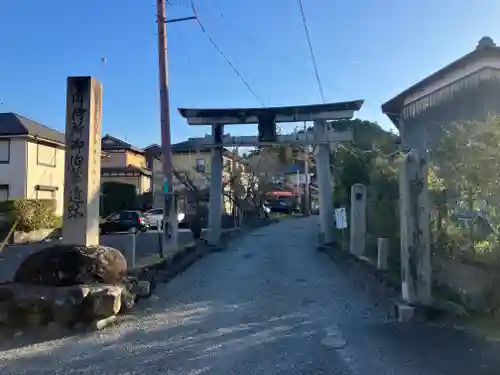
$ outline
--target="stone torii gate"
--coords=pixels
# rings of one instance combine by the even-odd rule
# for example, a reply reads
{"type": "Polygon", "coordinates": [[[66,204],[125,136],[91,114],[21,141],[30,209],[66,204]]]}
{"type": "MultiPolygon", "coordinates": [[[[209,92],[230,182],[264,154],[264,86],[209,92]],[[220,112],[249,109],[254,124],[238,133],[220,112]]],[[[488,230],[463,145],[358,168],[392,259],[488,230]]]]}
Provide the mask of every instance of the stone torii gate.
{"type": "Polygon", "coordinates": [[[219,109],[179,109],[179,113],[186,119],[189,125],[212,125],[212,135],[202,138],[191,138],[190,141],[201,146],[212,148],[209,215],[209,232],[208,243],[213,246],[218,246],[221,232],[222,200],[222,152],[224,147],[245,146],[251,147],[283,144],[317,145],[317,174],[318,178],[322,245],[328,245],[333,243],[333,206],[332,195],[333,189],[330,177],[330,144],[340,142],[347,142],[352,141],[352,131],[341,132],[328,130],[326,121],[352,118],[355,112],[361,108],[363,100],[314,105],[259,108],[219,109]],[[276,129],[276,123],[304,122],[305,121],[314,121],[313,134],[305,133],[294,135],[278,135],[276,129]],[[224,125],[258,124],[258,136],[244,136],[236,137],[224,134],[224,125]]]}

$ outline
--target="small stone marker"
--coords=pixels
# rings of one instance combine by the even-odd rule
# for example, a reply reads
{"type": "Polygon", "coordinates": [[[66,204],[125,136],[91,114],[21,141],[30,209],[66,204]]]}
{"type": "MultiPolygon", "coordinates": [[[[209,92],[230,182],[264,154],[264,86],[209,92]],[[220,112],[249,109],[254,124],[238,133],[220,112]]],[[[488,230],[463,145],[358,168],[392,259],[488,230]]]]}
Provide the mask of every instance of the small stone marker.
{"type": "Polygon", "coordinates": [[[101,164],[101,131],[102,109],[102,85],[91,77],[69,77],[67,83],[66,145],[64,187],[63,243],[88,246],[99,244],[99,211],[101,164]]]}
{"type": "Polygon", "coordinates": [[[387,238],[378,238],[378,243],[377,241],[378,247],[377,268],[380,270],[387,270],[388,266],[389,244],[389,239],[387,238]]]}
{"type": "Polygon", "coordinates": [[[363,256],[365,252],[366,232],[366,206],[367,190],[365,185],[357,183],[351,186],[351,201],[350,246],[351,253],[358,257],[363,256]]]}

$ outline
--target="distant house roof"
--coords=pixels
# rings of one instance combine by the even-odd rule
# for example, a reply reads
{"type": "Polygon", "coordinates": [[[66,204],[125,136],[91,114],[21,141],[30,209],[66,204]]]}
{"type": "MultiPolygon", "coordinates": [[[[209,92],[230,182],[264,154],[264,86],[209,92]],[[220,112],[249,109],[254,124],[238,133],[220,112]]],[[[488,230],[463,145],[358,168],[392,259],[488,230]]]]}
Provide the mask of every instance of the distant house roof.
{"type": "Polygon", "coordinates": [[[176,152],[180,153],[187,152],[209,152],[212,150],[211,149],[205,146],[198,146],[194,144],[188,140],[189,141],[185,141],[178,143],[172,145],[172,152],[176,152]]]}
{"type": "Polygon", "coordinates": [[[120,139],[109,135],[110,134],[107,134],[102,138],[101,147],[103,151],[126,150],[131,150],[138,153],[144,153],[144,151],[131,145],[131,144],[120,139]]]}
{"type": "Polygon", "coordinates": [[[145,168],[141,168],[136,166],[130,165],[129,165],[125,167],[101,167],[101,173],[126,172],[124,173],[130,172],[142,174],[147,176],[151,176],[152,175],[151,171],[145,168]]]}
{"type": "MultiPolygon", "coordinates": [[[[188,140],[178,143],[172,145],[172,153],[186,153],[207,152],[211,152],[212,148],[205,146],[200,146],[188,140]]],[[[152,144],[144,149],[144,153],[145,152],[156,157],[157,158],[161,158],[162,150],[160,146],[156,144],[152,144]]],[[[233,153],[226,149],[225,148],[224,154],[228,157],[234,157],[233,153]]]]}
{"type": "Polygon", "coordinates": [[[392,122],[398,127],[400,114],[404,106],[404,102],[407,97],[423,89],[433,82],[443,77],[453,71],[464,67],[472,62],[489,57],[500,58],[500,47],[497,47],[491,38],[487,37],[483,37],[479,42],[476,49],[451,63],[413,85],[385,103],[381,107],[383,113],[387,115],[392,122]]]}
{"type": "Polygon", "coordinates": [[[160,146],[156,144],[153,144],[149,146],[145,148],[144,147],[144,152],[148,154],[157,157],[155,158],[160,158],[162,153],[161,151],[161,147],[160,146]]]}
{"type": "Polygon", "coordinates": [[[39,123],[30,119],[15,113],[0,113],[0,137],[17,136],[26,136],[50,141],[61,145],[65,145],[65,138],[64,134],[39,123]]]}

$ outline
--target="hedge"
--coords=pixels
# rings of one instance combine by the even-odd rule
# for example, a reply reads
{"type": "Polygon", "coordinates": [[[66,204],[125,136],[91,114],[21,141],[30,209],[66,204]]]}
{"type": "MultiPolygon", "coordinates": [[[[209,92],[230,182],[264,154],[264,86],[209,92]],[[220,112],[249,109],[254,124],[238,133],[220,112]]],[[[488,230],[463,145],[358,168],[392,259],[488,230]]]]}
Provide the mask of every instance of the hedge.
{"type": "Polygon", "coordinates": [[[0,213],[4,214],[7,220],[7,224],[11,226],[17,222],[16,229],[20,231],[29,232],[40,229],[47,228],[53,228],[57,223],[57,217],[55,214],[56,202],[55,200],[33,199],[16,199],[3,202],[0,202],[0,213]]]}

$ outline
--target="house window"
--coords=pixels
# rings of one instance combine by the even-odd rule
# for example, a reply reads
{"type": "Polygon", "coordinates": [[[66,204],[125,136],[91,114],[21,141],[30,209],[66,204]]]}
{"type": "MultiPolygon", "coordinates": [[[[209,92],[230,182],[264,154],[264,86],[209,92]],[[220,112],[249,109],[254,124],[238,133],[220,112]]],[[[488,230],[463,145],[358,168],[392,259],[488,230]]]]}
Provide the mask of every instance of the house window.
{"type": "Polygon", "coordinates": [[[9,198],[9,185],[0,185],[0,202],[3,201],[7,201],[9,198]]]}
{"type": "Polygon", "coordinates": [[[204,172],[205,170],[205,159],[199,158],[201,159],[196,159],[196,171],[200,172],[204,172]]]}
{"type": "Polygon", "coordinates": [[[56,148],[41,144],[37,143],[37,164],[40,165],[54,167],[56,166],[56,156],[57,150],[56,148]]]}
{"type": "Polygon", "coordinates": [[[55,193],[54,191],[50,191],[38,190],[36,192],[36,199],[51,200],[55,199],[55,193]]]}
{"type": "Polygon", "coordinates": [[[4,139],[0,140],[0,163],[4,164],[8,164],[10,161],[10,140],[8,139],[4,139]]]}
{"type": "Polygon", "coordinates": [[[56,192],[58,189],[57,187],[41,185],[36,185],[35,188],[36,195],[36,199],[51,200],[57,199],[56,198],[56,192]]]}

